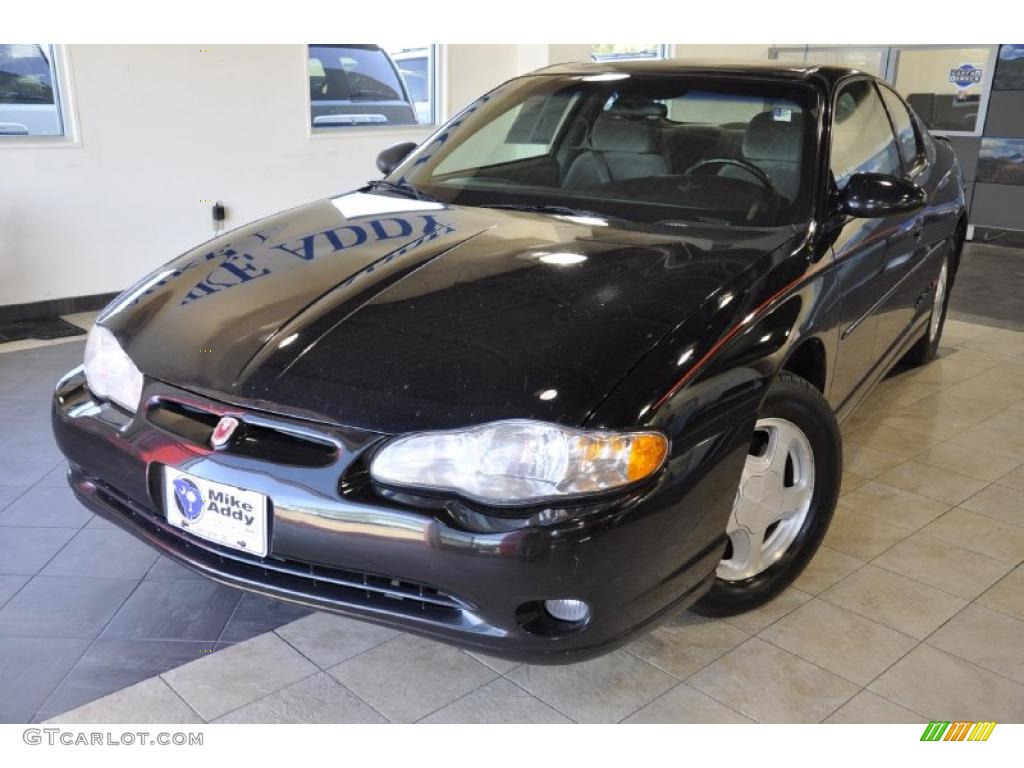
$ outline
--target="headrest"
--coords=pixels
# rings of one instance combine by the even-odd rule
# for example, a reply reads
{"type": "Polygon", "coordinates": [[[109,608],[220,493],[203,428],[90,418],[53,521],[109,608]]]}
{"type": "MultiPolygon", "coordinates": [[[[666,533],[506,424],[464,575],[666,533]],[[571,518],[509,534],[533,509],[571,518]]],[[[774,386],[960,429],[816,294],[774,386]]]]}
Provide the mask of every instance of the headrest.
{"type": "Polygon", "coordinates": [[[655,149],[655,137],[653,127],[641,120],[632,120],[621,117],[602,115],[595,122],[592,130],[591,141],[592,148],[596,151],[608,151],[641,154],[653,153],[655,149]]]}
{"type": "Polygon", "coordinates": [[[742,151],[745,158],[763,160],[797,162],[801,154],[802,128],[802,114],[780,109],[769,112],[764,112],[754,116],[746,128],[743,141],[742,151]]]}
{"type": "Polygon", "coordinates": [[[617,101],[613,107],[609,110],[609,114],[626,117],[639,118],[665,118],[668,113],[667,105],[656,101],[624,98],[617,101]]]}

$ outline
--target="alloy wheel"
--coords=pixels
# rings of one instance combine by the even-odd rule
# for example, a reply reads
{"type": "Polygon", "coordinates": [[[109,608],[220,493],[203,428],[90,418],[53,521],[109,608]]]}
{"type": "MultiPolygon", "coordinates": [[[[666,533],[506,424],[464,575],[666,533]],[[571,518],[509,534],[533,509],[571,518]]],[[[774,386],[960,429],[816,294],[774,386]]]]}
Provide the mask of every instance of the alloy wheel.
{"type": "Polygon", "coordinates": [[[781,418],[763,418],[756,422],[755,431],[727,528],[729,542],[724,556],[717,569],[717,576],[726,581],[738,581],[751,578],[765,571],[781,558],[797,537],[808,515],[813,497],[815,477],[813,452],[808,438],[795,423],[781,418]]]}
{"type": "Polygon", "coordinates": [[[933,304],[930,320],[929,329],[929,342],[934,342],[938,334],[942,316],[947,284],[948,260],[944,260],[941,269],[934,291],[933,304]]]}

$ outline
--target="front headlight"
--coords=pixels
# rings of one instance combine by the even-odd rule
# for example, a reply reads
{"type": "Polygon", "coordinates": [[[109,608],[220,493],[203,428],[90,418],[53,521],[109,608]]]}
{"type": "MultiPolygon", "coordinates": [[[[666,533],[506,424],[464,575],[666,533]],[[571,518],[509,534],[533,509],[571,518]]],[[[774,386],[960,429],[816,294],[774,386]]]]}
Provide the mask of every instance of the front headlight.
{"type": "Polygon", "coordinates": [[[668,452],[668,440],[662,433],[650,431],[624,432],[586,431],[526,420],[511,420],[451,431],[413,434],[394,439],[381,449],[371,462],[371,476],[382,484],[433,491],[451,492],[489,505],[508,506],[560,500],[619,488],[649,477],[663,465],[668,452]]]}
{"type": "Polygon", "coordinates": [[[110,400],[133,413],[137,410],[143,386],[143,377],[141,373],[120,346],[112,333],[108,329],[94,324],[88,335],[84,358],[85,375],[90,391],[98,397],[110,400]]]}

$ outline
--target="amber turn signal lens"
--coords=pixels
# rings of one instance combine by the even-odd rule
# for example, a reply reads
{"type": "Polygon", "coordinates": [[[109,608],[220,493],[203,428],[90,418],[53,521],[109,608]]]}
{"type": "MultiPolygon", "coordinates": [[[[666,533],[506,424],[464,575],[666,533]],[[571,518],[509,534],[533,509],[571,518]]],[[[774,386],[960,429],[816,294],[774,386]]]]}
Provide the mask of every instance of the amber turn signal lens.
{"type": "Polygon", "coordinates": [[[640,480],[650,475],[660,467],[666,458],[668,445],[667,439],[663,435],[653,434],[643,434],[633,437],[627,465],[627,476],[630,482],[640,480]]]}

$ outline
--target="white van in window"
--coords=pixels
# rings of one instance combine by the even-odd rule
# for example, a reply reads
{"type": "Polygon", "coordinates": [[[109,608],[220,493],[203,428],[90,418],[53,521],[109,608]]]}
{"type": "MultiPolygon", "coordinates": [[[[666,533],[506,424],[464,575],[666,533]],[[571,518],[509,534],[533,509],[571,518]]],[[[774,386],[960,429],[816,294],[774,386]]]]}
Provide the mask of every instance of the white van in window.
{"type": "Polygon", "coordinates": [[[309,78],[312,125],[313,129],[378,125],[416,125],[417,118],[408,89],[394,62],[380,46],[372,44],[314,44],[309,46],[309,78]]]}

